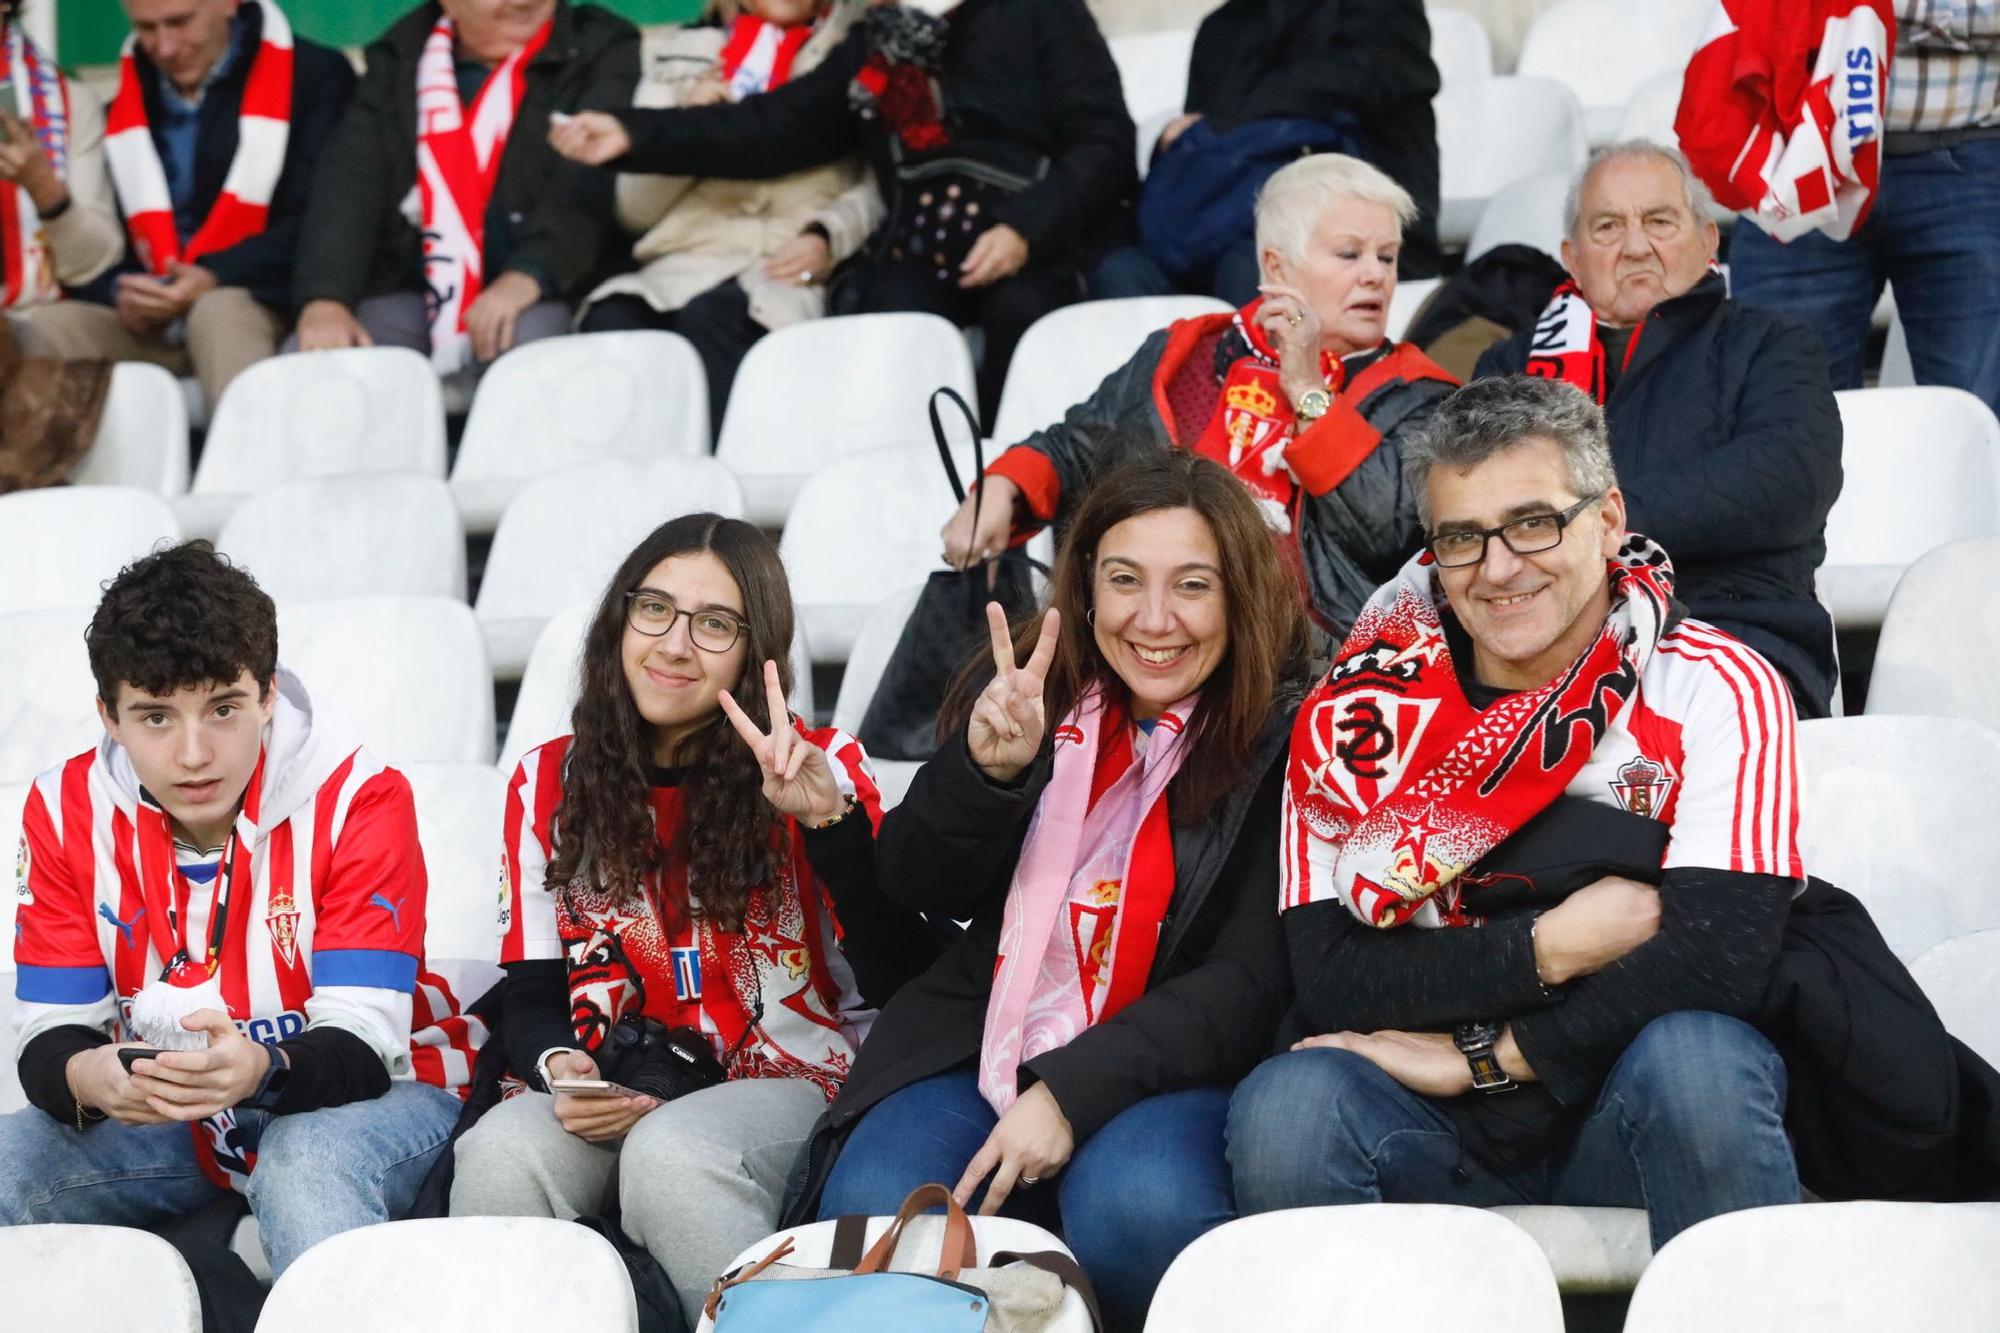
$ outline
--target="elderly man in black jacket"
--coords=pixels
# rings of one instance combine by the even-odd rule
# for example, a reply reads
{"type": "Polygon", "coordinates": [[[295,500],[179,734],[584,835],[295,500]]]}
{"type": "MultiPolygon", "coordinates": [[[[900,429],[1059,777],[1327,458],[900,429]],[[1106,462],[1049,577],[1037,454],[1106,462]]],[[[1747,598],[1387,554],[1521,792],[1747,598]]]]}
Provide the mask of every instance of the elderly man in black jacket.
{"type": "Polygon", "coordinates": [[[293,268],[315,165],[354,89],[354,72],[340,53],[293,35],[275,5],[232,0],[124,0],[136,41],[111,117],[110,166],[132,242],[129,261],[78,293],[85,298],[43,306],[20,316],[24,350],[65,359],[142,360],[198,377],[211,407],[238,373],[275,352],[290,323],[293,268]],[[248,231],[227,217],[237,197],[267,191],[261,224],[248,231]],[[245,105],[253,87],[259,99],[286,93],[281,160],[268,133],[273,105],[245,105]],[[132,221],[150,208],[171,239],[132,221]],[[268,127],[254,142],[244,142],[246,115],[268,127]],[[149,197],[152,181],[164,183],[165,199],[149,197]],[[261,175],[262,190],[246,183],[261,175]],[[275,180],[257,169],[276,168],[275,180]]]}
{"type": "Polygon", "coordinates": [[[638,78],[638,36],[631,24],[596,5],[573,6],[569,0],[428,0],[389,28],[366,52],[367,75],[319,164],[296,273],[297,347],[306,350],[387,344],[426,352],[442,372],[487,363],[520,343],[569,331],[572,301],[596,279],[611,234],[611,178],[565,164],[547,145],[544,131],[554,118],[584,109],[628,105],[638,78]],[[452,171],[443,150],[427,154],[443,166],[420,184],[420,129],[437,129],[443,108],[451,125],[507,122],[496,169],[452,171]],[[419,120],[420,87],[427,55],[448,61],[442,80],[422,92],[427,118],[419,120]],[[493,97],[502,98],[512,114],[496,118],[493,97]]]}
{"type": "Polygon", "coordinates": [[[1827,716],[1836,674],[1831,620],[1815,596],[1814,573],[1825,557],[1824,522],[1840,490],[1842,430],[1821,345],[1808,326],[1789,316],[1731,302],[1713,265],[1718,232],[1705,211],[1706,193],[1677,151],[1639,140],[1598,150],[1571,190],[1562,258],[1571,275],[1534,328],[1488,350],[1474,377],[1527,372],[1569,380],[1604,407],[1634,529],[1659,541],[1676,560],[1679,595],[1693,613],[1744,640],[1784,672],[1803,716],[1827,716]]]}

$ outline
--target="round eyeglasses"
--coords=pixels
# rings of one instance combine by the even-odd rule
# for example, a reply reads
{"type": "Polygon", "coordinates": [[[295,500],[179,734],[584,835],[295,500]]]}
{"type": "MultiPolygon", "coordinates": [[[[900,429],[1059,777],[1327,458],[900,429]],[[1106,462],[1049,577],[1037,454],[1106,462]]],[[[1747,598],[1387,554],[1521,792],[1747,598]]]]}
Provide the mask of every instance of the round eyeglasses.
{"type": "Polygon", "coordinates": [[[1602,491],[1586,496],[1562,511],[1524,516],[1491,528],[1455,530],[1432,535],[1427,544],[1439,568],[1460,568],[1480,564],[1485,559],[1490,539],[1497,536],[1514,555],[1523,556],[1542,552],[1560,545],[1567,526],[1587,507],[1604,495],[1602,491]]]}
{"type": "Polygon", "coordinates": [[[626,594],[628,626],[636,632],[653,638],[669,634],[677,620],[684,616],[688,619],[690,640],[695,647],[713,653],[722,653],[732,648],[747,628],[746,623],[730,612],[715,608],[686,611],[678,609],[667,596],[651,588],[641,588],[626,594]]]}

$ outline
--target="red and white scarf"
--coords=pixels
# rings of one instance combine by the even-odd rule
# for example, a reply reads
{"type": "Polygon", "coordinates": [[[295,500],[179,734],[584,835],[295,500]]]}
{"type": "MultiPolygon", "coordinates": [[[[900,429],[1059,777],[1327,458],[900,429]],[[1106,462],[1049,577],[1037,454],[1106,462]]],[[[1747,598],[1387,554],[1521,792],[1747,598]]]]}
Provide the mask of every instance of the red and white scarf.
{"type": "Polygon", "coordinates": [[[543,25],[527,43],[492,70],[468,111],[460,96],[454,53],[454,23],[442,16],[425,42],[417,67],[417,156],[426,297],[433,365],[440,374],[451,374],[468,364],[471,347],[464,318],[482,289],[486,214],[525,87],[526,67],[548,41],[553,20],[543,25]]]}
{"type": "Polygon", "coordinates": [[[281,9],[269,0],[254,0],[262,18],[261,41],[248,72],[239,114],[237,147],[220,192],[202,223],[184,246],[176,226],[168,183],[149,126],[133,36],[128,36],[122,51],[120,85],[107,116],[106,156],[135,256],[150,274],[165,275],[175,261],[193,262],[260,234],[267,224],[271,201],[286,160],[293,89],[294,59],[292,30],[281,9]]]}
{"type": "Polygon", "coordinates": [[[1613,606],[1600,633],[1575,661],[1545,684],[1476,710],[1464,695],[1442,623],[1443,598],[1429,551],[1419,552],[1364,607],[1331,670],[1300,710],[1291,740],[1286,797],[1287,839],[1314,837],[1333,846],[1332,873],[1284,877],[1281,910],[1334,894],[1363,922],[1373,926],[1464,926],[1477,921],[1461,901],[1461,874],[1560,795],[1628,705],[1669,621],[1673,571],[1664,551],[1644,536],[1630,535],[1608,569],[1613,606]]]}
{"type": "MultiPolygon", "coordinates": [[[[0,79],[13,84],[16,114],[31,130],[58,178],[68,179],[69,90],[57,67],[26,35],[17,20],[5,24],[4,67],[0,67],[0,79]]],[[[11,180],[0,180],[0,258],[4,258],[5,308],[15,308],[58,300],[62,294],[38,213],[27,191],[11,180]]]]}
{"type": "Polygon", "coordinates": [[[778,88],[789,80],[796,56],[817,31],[814,23],[785,26],[746,14],[735,18],[719,57],[720,74],[735,101],[778,88]]]}
{"type": "MultiPolygon", "coordinates": [[[[1600,407],[1607,400],[1608,384],[1605,347],[1599,332],[1595,314],[1573,280],[1565,280],[1555,291],[1547,308],[1537,319],[1524,370],[1527,374],[1564,381],[1588,394],[1600,407]]],[[[1635,327],[1625,349],[1621,370],[1630,363],[1638,347],[1644,323],[1635,327]]]]}
{"type": "Polygon", "coordinates": [[[1190,695],[1161,714],[1140,756],[1134,757],[1132,726],[1123,708],[1107,706],[1101,691],[1093,690],[1054,732],[1053,773],[1036,806],[1006,902],[980,1053],[979,1090],[996,1112],[1003,1114],[1018,1096],[1018,1067],[1113,1015],[1144,992],[1176,876],[1165,792],[1185,757],[1184,738],[1199,695],[1190,695]]]}

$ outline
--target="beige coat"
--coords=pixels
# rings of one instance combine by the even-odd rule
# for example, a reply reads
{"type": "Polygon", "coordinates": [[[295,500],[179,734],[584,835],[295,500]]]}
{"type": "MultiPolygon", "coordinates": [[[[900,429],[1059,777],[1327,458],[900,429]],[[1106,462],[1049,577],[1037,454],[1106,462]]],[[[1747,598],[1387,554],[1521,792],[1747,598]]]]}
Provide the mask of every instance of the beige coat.
{"type": "MultiPolygon", "coordinates": [[[[824,314],[825,288],[773,281],[762,274],[763,259],[817,221],[827,230],[833,262],[838,263],[860,251],[886,211],[871,176],[858,157],[768,180],[698,179],[649,175],[619,175],[616,194],[619,222],[636,240],[631,255],[642,267],[605,282],[592,293],[585,305],[619,293],[642,295],[656,311],[669,312],[734,277],[748,293],[752,318],[770,330],[824,314]]],[[[679,105],[701,80],[716,70],[726,31],[720,28],[678,28],[649,33],[635,107],[670,108],[679,105]]],[[[820,31],[801,49],[791,71],[794,79],[815,68],[840,41],[866,4],[861,0],[836,0],[820,31]]]]}
{"type": "Polygon", "coordinates": [[[106,119],[103,100],[84,83],[65,77],[70,103],[68,188],[72,206],[54,220],[43,223],[43,238],[48,247],[57,281],[74,288],[91,282],[124,258],[126,246],[104,148],[106,119]]]}

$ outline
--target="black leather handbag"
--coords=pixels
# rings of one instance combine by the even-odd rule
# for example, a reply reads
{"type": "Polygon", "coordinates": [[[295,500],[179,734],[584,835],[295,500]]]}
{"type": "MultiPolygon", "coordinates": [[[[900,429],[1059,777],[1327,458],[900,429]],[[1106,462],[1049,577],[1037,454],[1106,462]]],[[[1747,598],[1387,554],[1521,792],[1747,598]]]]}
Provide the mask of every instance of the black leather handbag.
{"type": "MultiPolygon", "coordinates": [[[[872,757],[917,762],[931,757],[938,747],[938,715],[953,678],[988,642],[985,603],[998,600],[1012,622],[1035,609],[1034,571],[1044,568],[1017,548],[962,571],[931,572],[881,677],[860,728],[859,739],[872,757]]],[[[956,467],[938,406],[941,397],[955,404],[971,426],[974,455],[973,494],[983,497],[984,450],[974,411],[955,390],[942,386],[932,394],[927,411],[939,455],[955,496],[962,502],[968,493],[956,467]]]]}

